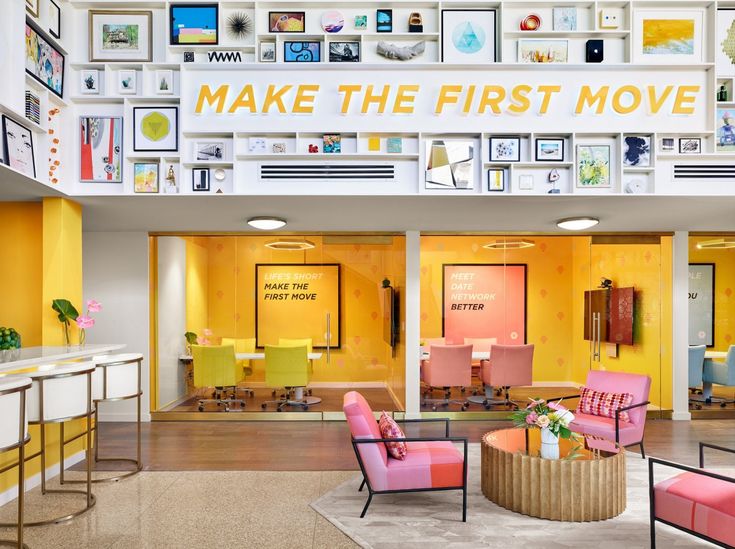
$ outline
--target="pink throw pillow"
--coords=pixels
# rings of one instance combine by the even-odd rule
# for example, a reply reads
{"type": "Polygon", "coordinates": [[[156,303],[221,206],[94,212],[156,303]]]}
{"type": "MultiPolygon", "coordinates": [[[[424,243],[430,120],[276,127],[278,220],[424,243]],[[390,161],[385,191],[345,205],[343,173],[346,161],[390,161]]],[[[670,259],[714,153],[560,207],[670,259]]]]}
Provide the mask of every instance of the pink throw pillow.
{"type": "MultiPolygon", "coordinates": [[[[386,439],[393,438],[405,438],[405,435],[393,418],[383,411],[379,420],[379,427],[382,438],[386,439]]],[[[389,442],[385,444],[390,456],[396,459],[403,460],[407,453],[407,446],[405,442],[389,442]]]]}
{"type": "MultiPolygon", "coordinates": [[[[582,387],[580,400],[578,406],[577,411],[581,413],[603,417],[615,418],[617,409],[632,405],[633,395],[629,393],[617,393],[597,391],[593,389],[582,387]]],[[[620,420],[626,422],[630,422],[629,413],[626,411],[620,413],[620,420]]]]}

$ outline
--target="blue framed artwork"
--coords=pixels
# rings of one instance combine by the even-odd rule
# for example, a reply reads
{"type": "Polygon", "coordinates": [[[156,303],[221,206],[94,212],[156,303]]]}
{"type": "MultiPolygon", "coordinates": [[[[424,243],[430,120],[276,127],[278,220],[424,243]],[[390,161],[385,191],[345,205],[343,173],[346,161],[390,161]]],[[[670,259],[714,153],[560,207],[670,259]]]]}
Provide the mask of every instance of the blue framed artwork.
{"type": "Polygon", "coordinates": [[[170,19],[170,45],[218,45],[218,37],[219,8],[217,3],[210,4],[172,4],[169,11],[170,19]]]}
{"type": "Polygon", "coordinates": [[[284,62],[321,62],[321,50],[319,41],[284,41],[284,62]]]}
{"type": "Polygon", "coordinates": [[[392,32],[392,23],[393,19],[392,14],[392,9],[378,9],[376,13],[376,28],[377,32],[392,32]]]}

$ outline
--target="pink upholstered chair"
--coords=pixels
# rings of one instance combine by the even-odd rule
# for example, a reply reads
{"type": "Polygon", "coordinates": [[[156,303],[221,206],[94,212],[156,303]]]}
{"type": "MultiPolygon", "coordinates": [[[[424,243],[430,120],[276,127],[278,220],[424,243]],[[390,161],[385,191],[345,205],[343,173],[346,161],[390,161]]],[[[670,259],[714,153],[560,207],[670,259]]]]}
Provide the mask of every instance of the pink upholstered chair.
{"type": "MultiPolygon", "coordinates": [[[[423,346],[424,352],[428,351],[432,345],[445,345],[447,340],[443,337],[439,337],[437,338],[423,338],[423,346]]],[[[428,360],[422,357],[420,364],[420,379],[423,383],[424,379],[424,366],[427,361],[428,360]]]]}
{"type": "MultiPolygon", "coordinates": [[[[510,387],[531,385],[533,381],[533,363],[534,345],[492,345],[490,360],[482,364],[481,377],[485,391],[485,398],[481,402],[488,410],[493,404],[516,405],[510,400],[509,391],[510,387]],[[504,400],[493,400],[493,387],[504,389],[505,396],[504,400]]],[[[469,401],[475,402],[474,398],[469,401]]]]}
{"type": "Polygon", "coordinates": [[[382,494],[427,491],[463,490],[463,507],[462,520],[466,522],[467,494],[467,460],[468,438],[449,437],[449,419],[401,420],[406,423],[445,422],[445,436],[396,439],[383,439],[373,413],[364,397],[352,390],[344,395],[343,408],[352,437],[352,445],[364,479],[360,489],[367,485],[369,493],[367,501],[361,514],[361,518],[365,516],[374,494],[382,494]],[[404,460],[393,459],[388,453],[385,445],[386,441],[404,441],[407,445],[407,453],[404,460]],[[464,447],[463,454],[454,446],[453,442],[462,442],[464,447]]]}
{"type": "Polygon", "coordinates": [[[663,523],[723,547],[735,547],[735,478],[714,473],[704,469],[704,447],[735,454],[735,449],[699,443],[699,469],[655,458],[649,458],[649,483],[650,529],[651,548],[656,549],[655,521],[663,523]],[[654,463],[686,471],[664,481],[654,483],[654,463]]]}
{"type": "MultiPolygon", "coordinates": [[[[497,344],[497,338],[463,338],[464,344],[469,344],[473,346],[473,352],[486,352],[490,353],[492,345],[497,344]]],[[[473,360],[472,365],[472,376],[480,379],[481,375],[481,369],[483,364],[487,360],[473,360]]],[[[473,391],[473,394],[477,394],[477,391],[473,391]]]]}
{"type": "Polygon", "coordinates": [[[438,405],[447,406],[451,403],[461,403],[461,410],[465,410],[470,404],[465,400],[452,400],[451,395],[452,386],[463,389],[472,385],[472,345],[431,345],[430,350],[430,358],[424,361],[423,368],[423,380],[427,387],[421,405],[432,403],[432,410],[436,411],[438,405]],[[436,389],[444,390],[444,399],[427,398],[428,393],[436,389]]]}
{"type": "MultiPolygon", "coordinates": [[[[594,447],[605,450],[615,450],[611,444],[605,445],[604,441],[614,441],[621,446],[625,447],[639,445],[641,450],[641,455],[645,460],[645,454],[643,442],[647,408],[651,382],[651,378],[645,375],[595,370],[590,370],[587,376],[585,387],[599,391],[618,393],[629,393],[633,395],[633,400],[630,406],[619,408],[614,419],[582,413],[575,411],[575,419],[570,425],[570,429],[575,432],[605,439],[595,441],[594,447]],[[620,415],[622,411],[627,411],[630,418],[629,422],[620,421],[620,415]]],[[[592,443],[588,439],[588,445],[592,443]]]]}

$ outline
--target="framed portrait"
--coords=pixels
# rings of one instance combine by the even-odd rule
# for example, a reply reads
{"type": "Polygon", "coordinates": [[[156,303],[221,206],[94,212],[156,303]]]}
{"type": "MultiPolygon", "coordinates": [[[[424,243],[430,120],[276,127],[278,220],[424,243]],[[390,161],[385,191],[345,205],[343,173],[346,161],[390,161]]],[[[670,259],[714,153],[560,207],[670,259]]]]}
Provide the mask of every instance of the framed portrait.
{"type": "Polygon", "coordinates": [[[342,62],[360,62],[360,41],[350,41],[348,42],[329,42],[329,62],[333,62],[337,63],[342,62]]]}
{"type": "Polygon", "coordinates": [[[133,70],[120,70],[118,73],[118,94],[135,94],[137,90],[137,71],[133,70]]]}
{"type": "Polygon", "coordinates": [[[134,193],[159,193],[159,164],[156,162],[143,162],[134,164],[134,193]]]}
{"type": "Polygon", "coordinates": [[[169,9],[169,25],[170,35],[169,44],[174,45],[195,45],[199,44],[210,45],[218,45],[219,3],[188,4],[170,4],[169,9]]]}
{"type": "Polygon", "coordinates": [[[305,32],[305,12],[269,12],[269,23],[268,28],[271,33],[301,33],[305,32]]]}
{"type": "Polygon", "coordinates": [[[679,154],[701,154],[701,138],[679,138],[679,154]]]}
{"type": "Polygon", "coordinates": [[[262,41],[259,45],[259,62],[276,62],[276,43],[268,41],[262,41]]]}
{"type": "Polygon", "coordinates": [[[689,263],[689,345],[705,345],[710,348],[714,345],[715,315],[715,263],[689,263]]]}
{"type": "Polygon", "coordinates": [[[489,140],[490,154],[489,158],[491,162],[520,162],[520,144],[521,142],[520,137],[490,137],[489,140]]]}
{"type": "Polygon", "coordinates": [[[49,33],[54,37],[61,40],[61,10],[58,4],[52,0],[48,0],[48,13],[49,33]]]}
{"type": "Polygon", "coordinates": [[[59,97],[63,97],[64,73],[65,56],[53,46],[42,34],[38,29],[26,22],[25,29],[26,46],[25,51],[25,66],[26,72],[59,97]]]}
{"type": "Polygon", "coordinates": [[[321,42],[317,41],[284,41],[284,62],[295,62],[304,63],[321,61],[321,42]]]}
{"type": "Polygon", "coordinates": [[[703,47],[704,9],[692,8],[679,9],[667,8],[633,9],[633,39],[632,50],[634,63],[700,63],[704,61],[703,47]]]}
{"type": "Polygon", "coordinates": [[[716,23],[715,56],[716,74],[719,76],[735,76],[735,8],[719,8],[716,13],[716,23]]]}
{"type": "Polygon", "coordinates": [[[425,189],[430,190],[473,190],[475,183],[475,140],[427,140],[425,154],[425,189]]]}
{"type": "Polygon", "coordinates": [[[210,191],[210,170],[207,168],[193,168],[192,173],[192,190],[196,192],[206,192],[210,191]]]}
{"type": "Polygon", "coordinates": [[[140,61],[152,61],[152,11],[104,10],[89,10],[89,58],[91,62],[140,61]]]}
{"type": "Polygon", "coordinates": [[[79,72],[80,77],[79,88],[81,94],[100,94],[99,69],[84,69],[79,72]]]}
{"type": "Polygon", "coordinates": [[[167,69],[157,70],[155,72],[154,90],[157,95],[169,95],[174,94],[174,75],[173,70],[167,69]]]}
{"type": "Polygon", "coordinates": [[[178,151],[178,107],[133,107],[133,151],[173,152],[178,151]]]}
{"type": "Polygon", "coordinates": [[[224,160],[226,147],[224,142],[195,142],[195,160],[200,161],[221,162],[224,160]]]}
{"type": "Polygon", "coordinates": [[[651,136],[644,135],[634,136],[624,136],[623,143],[623,165],[631,167],[650,167],[651,140],[651,136]]]}
{"type": "Polygon", "coordinates": [[[376,31],[380,33],[389,33],[393,31],[393,18],[392,9],[378,9],[376,12],[376,31]]]}
{"type": "Polygon", "coordinates": [[[547,161],[564,162],[564,138],[537,138],[535,142],[535,160],[542,162],[547,161]]]}
{"type": "Polygon", "coordinates": [[[123,117],[98,117],[86,116],[80,118],[80,181],[91,182],[122,183],[123,129],[123,117]]]}
{"type": "Polygon", "coordinates": [[[518,54],[517,61],[520,63],[568,63],[568,40],[560,39],[518,39],[518,54]]]}
{"type": "Polygon", "coordinates": [[[32,16],[35,17],[39,17],[39,0],[25,0],[26,11],[32,16]]]}
{"type": "Polygon", "coordinates": [[[11,118],[2,115],[3,156],[5,164],[18,171],[30,177],[36,177],[33,144],[33,136],[31,130],[20,124],[11,118]]]}
{"type": "Polygon", "coordinates": [[[495,192],[501,192],[505,190],[505,170],[500,168],[492,168],[488,170],[488,191],[495,192]]]}
{"type": "Polygon", "coordinates": [[[577,188],[607,188],[611,187],[611,149],[610,145],[577,145],[577,188]]]}
{"type": "Polygon", "coordinates": [[[497,14],[495,9],[442,9],[441,14],[442,35],[441,40],[441,61],[451,63],[487,63],[497,61],[497,14]]]}

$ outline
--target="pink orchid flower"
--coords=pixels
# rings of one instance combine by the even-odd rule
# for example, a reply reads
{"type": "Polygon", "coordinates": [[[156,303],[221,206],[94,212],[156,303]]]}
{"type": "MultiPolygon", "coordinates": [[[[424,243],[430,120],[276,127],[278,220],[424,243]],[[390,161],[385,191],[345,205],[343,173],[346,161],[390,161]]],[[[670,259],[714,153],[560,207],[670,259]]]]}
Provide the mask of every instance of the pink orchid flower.
{"type": "Polygon", "coordinates": [[[527,407],[527,409],[531,409],[545,402],[543,399],[536,399],[530,398],[531,402],[527,407]]]}
{"type": "Polygon", "coordinates": [[[567,411],[568,409],[564,406],[559,403],[561,402],[549,402],[548,405],[549,408],[556,411],[567,411]]]}
{"type": "Polygon", "coordinates": [[[200,346],[201,345],[205,346],[210,344],[210,340],[208,338],[202,337],[203,338],[198,338],[197,342],[200,346]]]}
{"type": "Polygon", "coordinates": [[[101,303],[95,300],[91,299],[87,301],[87,308],[88,312],[97,312],[101,311],[102,308],[101,303]]]}
{"type": "Polygon", "coordinates": [[[83,316],[81,315],[77,317],[76,322],[77,326],[82,329],[85,329],[93,327],[95,323],[94,319],[88,316],[83,316]]]}
{"type": "Polygon", "coordinates": [[[205,328],[203,331],[203,335],[205,336],[209,336],[213,335],[213,333],[211,329],[205,328]]]}
{"type": "Polygon", "coordinates": [[[526,424],[530,425],[534,425],[536,422],[538,418],[537,414],[535,412],[531,412],[526,416],[525,420],[526,424]]]}

